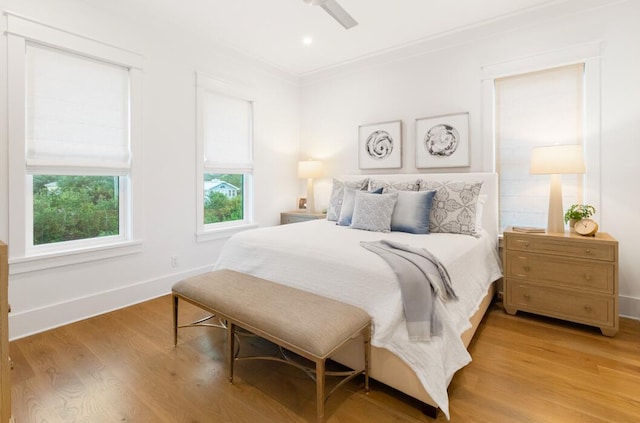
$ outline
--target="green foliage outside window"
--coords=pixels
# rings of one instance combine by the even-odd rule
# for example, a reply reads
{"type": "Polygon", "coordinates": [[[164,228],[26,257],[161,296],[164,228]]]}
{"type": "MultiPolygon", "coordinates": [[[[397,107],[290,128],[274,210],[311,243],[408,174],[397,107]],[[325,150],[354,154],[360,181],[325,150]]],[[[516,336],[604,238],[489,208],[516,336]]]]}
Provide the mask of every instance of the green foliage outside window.
{"type": "Polygon", "coordinates": [[[238,189],[236,196],[228,196],[221,192],[217,192],[213,190],[204,193],[204,224],[242,220],[243,218],[243,181],[244,175],[240,174],[204,174],[205,186],[207,181],[213,181],[217,180],[226,182],[238,189]]]}
{"type": "Polygon", "coordinates": [[[119,178],[112,176],[69,176],[33,175],[33,244],[37,245],[115,235],[119,234],[119,178]]]}

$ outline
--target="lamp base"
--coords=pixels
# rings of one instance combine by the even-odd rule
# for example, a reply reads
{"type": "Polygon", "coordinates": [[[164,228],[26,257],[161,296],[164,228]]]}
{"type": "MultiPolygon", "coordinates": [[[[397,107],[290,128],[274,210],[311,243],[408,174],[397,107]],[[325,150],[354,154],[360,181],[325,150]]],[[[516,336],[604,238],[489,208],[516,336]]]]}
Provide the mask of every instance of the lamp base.
{"type": "Polygon", "coordinates": [[[559,174],[551,174],[548,215],[547,232],[550,233],[564,233],[565,229],[564,227],[562,198],[561,177],[559,174]]]}
{"type": "Polygon", "coordinates": [[[314,187],[313,178],[308,178],[307,181],[307,205],[306,212],[310,214],[315,213],[314,189],[314,187]]]}

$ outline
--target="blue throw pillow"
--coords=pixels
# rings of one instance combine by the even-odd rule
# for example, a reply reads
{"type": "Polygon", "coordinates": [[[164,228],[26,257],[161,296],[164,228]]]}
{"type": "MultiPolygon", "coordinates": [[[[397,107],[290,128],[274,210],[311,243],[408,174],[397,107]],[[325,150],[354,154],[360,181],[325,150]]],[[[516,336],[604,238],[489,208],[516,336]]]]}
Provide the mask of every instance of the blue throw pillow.
{"type": "MultiPolygon", "coordinates": [[[[344,190],[344,194],[339,218],[337,224],[343,226],[347,226],[351,225],[353,212],[354,210],[356,193],[358,190],[353,188],[345,187],[344,190]]],[[[384,188],[380,188],[368,193],[377,194],[381,194],[384,188]]]]}
{"type": "Polygon", "coordinates": [[[391,219],[391,230],[411,233],[416,234],[429,234],[429,229],[430,213],[433,201],[436,191],[432,190],[429,191],[398,191],[398,198],[391,219]]]}

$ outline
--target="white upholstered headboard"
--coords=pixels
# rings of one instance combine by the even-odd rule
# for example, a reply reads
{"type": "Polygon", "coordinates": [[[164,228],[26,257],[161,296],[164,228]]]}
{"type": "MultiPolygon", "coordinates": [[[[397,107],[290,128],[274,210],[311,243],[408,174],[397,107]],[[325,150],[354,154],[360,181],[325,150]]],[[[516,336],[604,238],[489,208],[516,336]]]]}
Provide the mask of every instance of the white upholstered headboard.
{"type": "Polygon", "coordinates": [[[484,229],[497,240],[498,236],[498,220],[499,216],[498,211],[498,175],[495,173],[444,173],[400,174],[374,174],[342,175],[338,179],[347,181],[365,178],[396,182],[421,179],[437,181],[446,181],[483,182],[481,190],[481,194],[487,194],[488,197],[483,209],[482,224],[484,229]]]}

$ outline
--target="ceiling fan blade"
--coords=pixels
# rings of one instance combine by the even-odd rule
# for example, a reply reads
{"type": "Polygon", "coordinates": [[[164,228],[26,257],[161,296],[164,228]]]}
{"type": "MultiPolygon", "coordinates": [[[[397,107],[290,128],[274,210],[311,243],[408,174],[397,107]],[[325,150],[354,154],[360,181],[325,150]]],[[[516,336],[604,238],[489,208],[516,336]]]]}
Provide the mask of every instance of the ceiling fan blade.
{"type": "Polygon", "coordinates": [[[323,3],[319,4],[322,8],[341,24],[345,29],[349,29],[357,25],[358,23],[349,13],[338,4],[336,0],[328,0],[323,3]]]}

